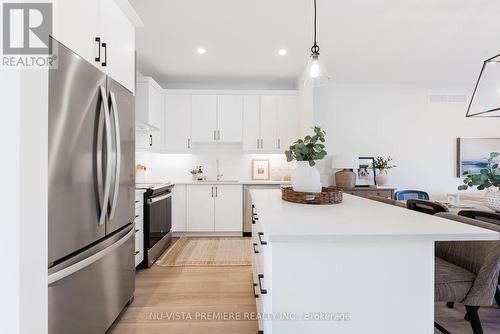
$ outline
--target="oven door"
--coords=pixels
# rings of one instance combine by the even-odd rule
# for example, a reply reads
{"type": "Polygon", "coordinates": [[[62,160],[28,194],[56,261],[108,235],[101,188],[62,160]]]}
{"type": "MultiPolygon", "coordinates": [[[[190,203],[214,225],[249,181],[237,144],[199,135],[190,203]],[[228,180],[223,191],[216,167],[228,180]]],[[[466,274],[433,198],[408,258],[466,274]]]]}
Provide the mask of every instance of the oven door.
{"type": "Polygon", "coordinates": [[[170,190],[169,191],[155,195],[147,199],[148,221],[149,227],[145,236],[148,250],[150,249],[168,234],[171,229],[171,224],[172,194],[170,190]]]}

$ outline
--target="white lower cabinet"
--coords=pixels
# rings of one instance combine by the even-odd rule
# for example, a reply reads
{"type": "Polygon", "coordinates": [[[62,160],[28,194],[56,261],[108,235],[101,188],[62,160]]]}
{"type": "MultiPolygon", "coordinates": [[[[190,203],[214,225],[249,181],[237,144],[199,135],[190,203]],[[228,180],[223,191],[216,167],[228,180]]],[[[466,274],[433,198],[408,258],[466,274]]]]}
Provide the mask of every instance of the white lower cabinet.
{"type": "MultiPolygon", "coordinates": [[[[271,245],[267,240],[261,224],[257,218],[252,224],[252,244],[254,255],[254,260],[252,266],[254,295],[256,302],[256,306],[258,314],[272,314],[272,291],[271,284],[272,280],[271,273],[271,245]]],[[[272,323],[263,319],[258,319],[258,326],[259,332],[266,333],[272,333],[272,323]]]]}
{"type": "Polygon", "coordinates": [[[219,231],[235,232],[242,231],[242,186],[238,185],[227,185],[221,186],[217,185],[215,188],[215,212],[214,231],[218,232],[219,231]]]}
{"type": "Polygon", "coordinates": [[[173,201],[172,224],[172,232],[186,232],[186,207],[187,185],[175,185],[173,189],[173,201]]]}
{"type": "Polygon", "coordinates": [[[242,232],[242,185],[188,185],[187,188],[186,204],[187,208],[186,232],[242,232]]]}
{"type": "Polygon", "coordinates": [[[135,216],[134,220],[135,224],[135,265],[136,267],[143,261],[144,257],[144,245],[143,222],[143,214],[144,210],[143,201],[143,192],[139,191],[136,191],[135,196],[135,216]]]}

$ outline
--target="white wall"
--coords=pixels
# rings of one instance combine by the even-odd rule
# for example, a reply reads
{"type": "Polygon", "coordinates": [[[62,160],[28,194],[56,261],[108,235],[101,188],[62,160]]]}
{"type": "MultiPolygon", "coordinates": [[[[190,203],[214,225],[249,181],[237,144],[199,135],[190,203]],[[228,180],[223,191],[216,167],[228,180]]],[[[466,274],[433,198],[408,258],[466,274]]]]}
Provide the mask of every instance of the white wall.
{"type": "Polygon", "coordinates": [[[302,79],[297,82],[298,98],[298,110],[299,132],[299,137],[305,137],[306,135],[311,133],[311,129],[314,125],[314,112],[313,114],[314,106],[314,91],[312,87],[307,85],[302,85],[302,79]]]}
{"type": "MultiPolygon", "coordinates": [[[[455,175],[456,161],[456,137],[500,137],[500,118],[478,119],[465,119],[467,102],[429,102],[429,94],[461,94],[469,96],[473,87],[434,87],[413,85],[365,84],[332,84],[314,90],[314,122],[327,130],[327,150],[329,154],[355,152],[362,156],[391,155],[398,167],[390,171],[389,184],[401,189],[415,188],[427,191],[433,196],[441,197],[449,193],[457,192],[456,188],[460,181],[455,175]]],[[[331,184],[333,170],[328,167],[331,160],[327,158],[320,166],[323,181],[331,184]]]]}
{"type": "Polygon", "coordinates": [[[167,154],[140,152],[136,152],[136,163],[146,164],[147,168],[146,173],[138,172],[136,178],[137,182],[178,182],[191,180],[191,175],[188,171],[198,165],[202,165],[205,173],[209,179],[216,179],[216,160],[219,159],[220,163],[220,170],[223,174],[225,180],[251,180],[251,167],[252,159],[270,159],[270,169],[279,169],[284,172],[292,166],[286,162],[284,154],[247,154],[242,151],[241,145],[221,144],[206,144],[204,145],[199,145],[190,154],[167,154]]]}
{"type": "Polygon", "coordinates": [[[5,158],[4,163],[0,164],[1,174],[5,176],[3,180],[4,191],[0,195],[3,220],[2,229],[0,236],[0,260],[4,269],[0,278],[0,283],[2,287],[2,303],[0,307],[0,333],[19,333],[19,327],[19,211],[19,154],[20,90],[20,74],[15,71],[2,71],[0,78],[0,90],[2,105],[4,124],[8,124],[0,132],[3,154],[5,158]]]}
{"type": "Polygon", "coordinates": [[[3,288],[2,293],[2,303],[0,307],[0,333],[38,334],[47,332],[47,168],[48,164],[47,143],[47,117],[48,95],[47,72],[38,70],[0,70],[0,87],[4,127],[1,133],[2,151],[5,157],[2,164],[3,185],[2,204],[2,230],[0,244],[0,259],[4,269],[0,278],[0,284],[3,288]]]}

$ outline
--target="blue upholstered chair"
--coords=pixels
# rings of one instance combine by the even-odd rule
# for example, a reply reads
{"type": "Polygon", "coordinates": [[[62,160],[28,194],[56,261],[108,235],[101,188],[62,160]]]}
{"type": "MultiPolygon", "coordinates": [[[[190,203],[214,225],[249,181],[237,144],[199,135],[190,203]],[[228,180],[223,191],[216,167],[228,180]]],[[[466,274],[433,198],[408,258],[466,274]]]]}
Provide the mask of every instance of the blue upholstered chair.
{"type": "Polygon", "coordinates": [[[427,192],[416,190],[403,190],[401,191],[397,191],[394,196],[396,200],[403,200],[414,199],[427,200],[431,199],[430,198],[427,192]]]}

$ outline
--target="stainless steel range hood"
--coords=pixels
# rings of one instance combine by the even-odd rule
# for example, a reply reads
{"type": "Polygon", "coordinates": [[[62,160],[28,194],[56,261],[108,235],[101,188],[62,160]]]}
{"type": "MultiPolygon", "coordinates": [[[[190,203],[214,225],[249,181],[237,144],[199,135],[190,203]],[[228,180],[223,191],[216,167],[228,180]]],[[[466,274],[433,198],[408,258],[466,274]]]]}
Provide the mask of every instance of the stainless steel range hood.
{"type": "Polygon", "coordinates": [[[152,125],[139,120],[136,120],[135,123],[135,130],[138,131],[150,132],[153,131],[159,131],[159,128],[156,127],[152,125]]]}

